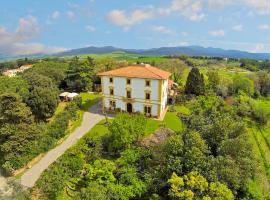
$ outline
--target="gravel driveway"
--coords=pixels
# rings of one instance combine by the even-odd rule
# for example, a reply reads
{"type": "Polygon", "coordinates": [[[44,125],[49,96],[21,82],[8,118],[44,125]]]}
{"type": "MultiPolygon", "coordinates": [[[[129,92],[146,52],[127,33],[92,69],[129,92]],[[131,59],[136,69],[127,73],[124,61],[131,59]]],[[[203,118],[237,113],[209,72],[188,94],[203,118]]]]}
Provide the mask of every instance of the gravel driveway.
{"type": "Polygon", "coordinates": [[[98,123],[102,120],[104,119],[104,117],[99,111],[99,105],[97,104],[90,108],[89,112],[85,112],[84,114],[82,123],[80,127],[79,127],[71,134],[69,136],[64,142],[55,148],[49,151],[39,162],[35,164],[32,168],[25,172],[21,178],[21,185],[31,188],[39,178],[43,171],[45,170],[55,161],[68,149],[73,145],[88,132],[98,123]]]}

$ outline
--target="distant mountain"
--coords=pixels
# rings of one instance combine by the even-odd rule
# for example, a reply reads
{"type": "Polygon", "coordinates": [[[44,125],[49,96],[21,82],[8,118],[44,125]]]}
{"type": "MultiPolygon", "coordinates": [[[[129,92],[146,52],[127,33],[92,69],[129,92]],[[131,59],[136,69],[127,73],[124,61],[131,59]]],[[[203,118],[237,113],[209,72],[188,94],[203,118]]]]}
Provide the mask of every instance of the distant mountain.
{"type": "Polygon", "coordinates": [[[158,55],[156,56],[165,55],[172,55],[187,54],[191,56],[213,56],[217,57],[238,58],[249,58],[261,60],[266,59],[270,59],[270,53],[252,53],[243,51],[235,50],[226,50],[219,48],[215,48],[209,47],[207,48],[199,46],[195,46],[173,47],[166,47],[147,49],[128,49],[118,48],[110,46],[100,47],[94,47],[92,46],[90,47],[75,49],[55,54],[55,56],[72,56],[84,54],[94,54],[111,53],[117,51],[122,51],[128,53],[134,54],[151,55],[158,55]]]}
{"type": "Polygon", "coordinates": [[[51,55],[46,55],[40,54],[23,56],[12,56],[0,55],[0,60],[9,60],[27,57],[30,58],[42,58],[48,56],[61,56],[59,57],[68,56],[72,56],[86,54],[102,54],[116,52],[124,52],[132,54],[149,55],[157,56],[166,55],[173,55],[186,54],[192,56],[207,56],[233,58],[248,58],[260,60],[270,59],[270,53],[252,53],[244,51],[234,50],[226,50],[219,48],[215,48],[209,47],[207,48],[199,46],[193,46],[171,47],[166,47],[146,49],[129,49],[119,48],[111,46],[98,47],[90,46],[90,47],[74,49],[66,51],[51,55]]]}

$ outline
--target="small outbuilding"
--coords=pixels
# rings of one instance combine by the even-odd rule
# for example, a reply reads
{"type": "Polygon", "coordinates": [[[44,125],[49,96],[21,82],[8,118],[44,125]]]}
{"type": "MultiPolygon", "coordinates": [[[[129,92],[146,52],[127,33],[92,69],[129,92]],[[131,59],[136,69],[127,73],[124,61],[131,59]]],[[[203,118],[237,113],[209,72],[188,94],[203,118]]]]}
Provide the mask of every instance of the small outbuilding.
{"type": "Polygon", "coordinates": [[[71,101],[80,94],[76,93],[69,93],[67,97],[69,101],[71,101]]]}
{"type": "Polygon", "coordinates": [[[64,92],[59,95],[61,101],[71,101],[80,94],[77,93],[64,92]]]}

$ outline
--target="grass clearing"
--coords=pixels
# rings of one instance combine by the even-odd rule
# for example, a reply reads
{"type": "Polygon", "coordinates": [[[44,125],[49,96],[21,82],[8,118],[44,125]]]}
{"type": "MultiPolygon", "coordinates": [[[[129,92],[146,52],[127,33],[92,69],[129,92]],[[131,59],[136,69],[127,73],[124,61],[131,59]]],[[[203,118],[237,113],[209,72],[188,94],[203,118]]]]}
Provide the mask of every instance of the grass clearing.
{"type": "Polygon", "coordinates": [[[149,119],[147,120],[146,131],[146,135],[148,135],[154,133],[159,127],[164,125],[165,127],[170,129],[176,132],[181,132],[184,128],[184,126],[181,120],[177,115],[179,113],[185,114],[188,115],[190,114],[190,110],[186,107],[182,105],[179,105],[175,106],[175,112],[169,112],[170,109],[168,109],[163,121],[153,120],[155,119],[149,119]]]}
{"type": "Polygon", "coordinates": [[[100,99],[101,95],[100,97],[100,94],[94,93],[89,93],[83,92],[85,93],[80,93],[80,97],[82,98],[82,110],[84,111],[88,111],[90,107],[97,103],[100,99]]]}

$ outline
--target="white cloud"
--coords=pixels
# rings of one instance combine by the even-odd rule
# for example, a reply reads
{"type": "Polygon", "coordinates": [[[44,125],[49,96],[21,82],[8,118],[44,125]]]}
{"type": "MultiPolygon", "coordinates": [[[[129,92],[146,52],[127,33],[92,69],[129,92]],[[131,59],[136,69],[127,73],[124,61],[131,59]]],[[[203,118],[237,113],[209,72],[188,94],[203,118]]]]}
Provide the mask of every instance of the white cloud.
{"type": "Polygon", "coordinates": [[[268,30],[270,28],[268,24],[261,24],[263,25],[259,25],[259,29],[264,30],[268,30]]]}
{"type": "Polygon", "coordinates": [[[203,1],[201,0],[172,0],[169,6],[164,8],[158,8],[157,10],[158,14],[163,15],[169,15],[173,13],[178,13],[182,15],[192,21],[200,21],[205,18],[206,14],[202,13],[203,7],[203,1]]]}
{"type": "Polygon", "coordinates": [[[240,24],[238,25],[233,26],[233,30],[237,32],[242,32],[243,30],[243,25],[240,24]]]}
{"type": "Polygon", "coordinates": [[[192,21],[200,21],[202,20],[207,16],[202,12],[203,8],[203,0],[172,0],[168,6],[164,7],[160,7],[148,6],[142,9],[137,9],[133,11],[132,11],[128,15],[126,10],[120,10],[116,9],[109,12],[107,16],[108,20],[113,24],[122,28],[127,29],[130,27],[143,21],[155,17],[173,14],[173,13],[177,13],[187,18],[192,21]]]}
{"type": "Polygon", "coordinates": [[[85,26],[85,29],[89,32],[95,32],[96,30],[96,28],[90,25],[86,25],[88,26],[85,26]]]}
{"type": "Polygon", "coordinates": [[[221,9],[231,4],[232,4],[232,0],[208,0],[209,7],[212,9],[221,9]]]}
{"type": "Polygon", "coordinates": [[[260,53],[264,51],[265,49],[265,45],[263,44],[256,44],[255,48],[250,52],[256,53],[260,53]]]}
{"type": "Polygon", "coordinates": [[[50,18],[55,20],[59,18],[61,14],[60,13],[59,11],[54,11],[51,16],[52,17],[50,18]]]}
{"type": "Polygon", "coordinates": [[[110,22],[117,26],[125,28],[125,29],[130,27],[131,26],[139,23],[145,20],[153,17],[153,13],[151,11],[136,9],[138,10],[135,10],[129,15],[126,14],[126,11],[122,10],[114,10],[109,13],[108,16],[107,16],[110,22]]]}
{"type": "Polygon", "coordinates": [[[221,37],[225,36],[225,31],[221,29],[219,30],[214,30],[209,32],[209,34],[215,37],[221,37]]]}
{"type": "Polygon", "coordinates": [[[169,28],[164,26],[152,26],[151,30],[155,32],[159,32],[159,33],[171,35],[175,35],[175,32],[169,28]]]}
{"type": "Polygon", "coordinates": [[[244,4],[245,2],[247,6],[248,6],[253,10],[257,11],[258,13],[262,15],[266,15],[270,14],[270,1],[268,0],[244,0],[244,4]]]}
{"type": "Polygon", "coordinates": [[[36,18],[32,16],[29,16],[24,18],[20,18],[18,22],[18,26],[15,32],[8,32],[5,27],[0,27],[0,54],[9,55],[24,55],[42,53],[53,53],[65,50],[64,48],[53,47],[49,47],[39,43],[30,42],[40,34],[40,27],[36,18]]]}
{"type": "Polygon", "coordinates": [[[74,12],[72,11],[67,11],[66,14],[69,20],[70,18],[71,21],[75,21],[75,19],[76,17],[74,12]]]}

